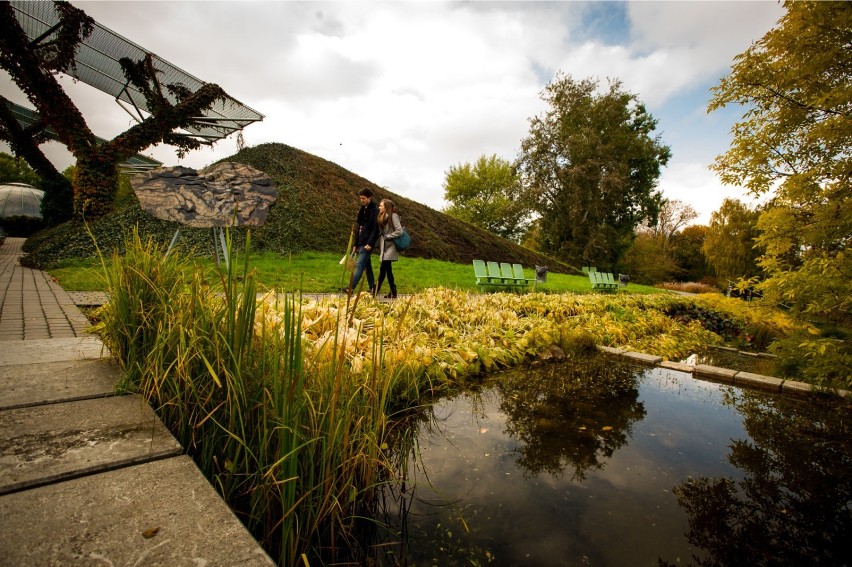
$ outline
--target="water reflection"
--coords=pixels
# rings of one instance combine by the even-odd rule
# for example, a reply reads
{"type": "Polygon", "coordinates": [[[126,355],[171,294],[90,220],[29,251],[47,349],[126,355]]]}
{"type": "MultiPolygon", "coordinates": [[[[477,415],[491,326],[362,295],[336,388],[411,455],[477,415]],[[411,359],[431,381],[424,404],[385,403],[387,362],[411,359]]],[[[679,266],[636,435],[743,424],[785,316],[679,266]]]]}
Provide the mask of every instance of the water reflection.
{"type": "Polygon", "coordinates": [[[496,388],[501,394],[500,410],[507,416],[505,432],[520,442],[516,450],[518,466],[532,476],[545,472],[555,476],[566,474],[573,480],[583,480],[589,470],[599,470],[613,453],[627,442],[633,423],[645,416],[644,405],[638,400],[637,369],[611,358],[595,357],[586,359],[579,366],[550,365],[531,370],[509,372],[495,377],[496,388]]]}
{"type": "Polygon", "coordinates": [[[637,366],[612,357],[600,356],[568,363],[496,375],[478,390],[438,401],[410,431],[415,443],[405,482],[389,488],[385,496],[394,509],[386,521],[397,529],[377,546],[379,565],[685,565],[739,565],[850,564],[844,545],[850,533],[850,444],[848,411],[829,406],[812,411],[812,406],[695,379],[681,372],[637,366]]]}
{"type": "Polygon", "coordinates": [[[742,414],[749,438],[733,440],[728,460],[745,475],[739,482],[727,477],[700,477],[687,480],[674,488],[678,500],[689,516],[688,541],[710,553],[708,559],[693,558],[696,565],[709,566],[745,565],[851,565],[852,561],[852,446],[849,433],[850,408],[834,404],[814,406],[813,402],[806,404],[788,399],[772,398],[745,391],[731,390],[724,401],[742,414]]]}

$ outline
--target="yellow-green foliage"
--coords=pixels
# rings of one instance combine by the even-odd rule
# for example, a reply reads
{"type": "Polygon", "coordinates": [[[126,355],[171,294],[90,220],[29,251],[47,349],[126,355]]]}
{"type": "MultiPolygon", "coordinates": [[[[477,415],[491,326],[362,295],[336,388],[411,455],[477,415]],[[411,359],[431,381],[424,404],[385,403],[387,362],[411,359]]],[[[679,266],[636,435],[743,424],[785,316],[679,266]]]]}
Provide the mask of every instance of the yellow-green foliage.
{"type": "MultiPolygon", "coordinates": [[[[361,298],[347,313],[347,298],[304,299],[302,308],[304,348],[307,366],[318,372],[335,361],[334,353],[344,352],[351,373],[369,375],[376,367],[408,377],[407,395],[416,397],[424,384],[430,387],[506,367],[517,366],[538,356],[554,345],[567,348],[578,333],[593,338],[597,344],[627,348],[676,360],[702,350],[706,345],[723,343],[720,336],[706,329],[696,320],[682,322],[665,314],[676,303],[691,303],[693,298],[661,295],[622,295],[618,296],[555,294],[480,294],[437,288],[388,305],[361,298]]],[[[788,334],[793,328],[792,322],[782,314],[761,309],[754,305],[718,296],[707,296],[695,300],[707,308],[729,314],[744,326],[758,322],[772,326],[778,334],[788,334]]],[[[267,326],[275,328],[283,315],[269,308],[270,294],[262,310],[267,326]]]]}
{"type": "Polygon", "coordinates": [[[763,325],[773,330],[778,336],[785,336],[804,326],[811,327],[792,318],[785,312],[763,304],[758,301],[746,302],[736,298],[730,298],[718,293],[708,293],[695,296],[693,299],[696,304],[725,313],[752,326],[763,325]]]}

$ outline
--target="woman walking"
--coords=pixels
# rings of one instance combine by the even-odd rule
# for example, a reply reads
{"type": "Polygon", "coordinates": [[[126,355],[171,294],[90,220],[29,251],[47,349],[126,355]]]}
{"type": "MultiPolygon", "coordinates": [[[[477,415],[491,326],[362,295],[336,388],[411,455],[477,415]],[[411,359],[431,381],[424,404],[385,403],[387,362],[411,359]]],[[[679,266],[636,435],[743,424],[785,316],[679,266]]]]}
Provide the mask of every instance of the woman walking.
{"type": "Polygon", "coordinates": [[[379,205],[377,218],[380,236],[379,241],[379,254],[381,262],[378,280],[374,293],[377,297],[386,277],[390,287],[390,292],[385,298],[397,298],[397,293],[392,266],[392,262],[398,261],[399,255],[393,240],[403,234],[403,228],[394,204],[390,199],[382,199],[379,205]]]}

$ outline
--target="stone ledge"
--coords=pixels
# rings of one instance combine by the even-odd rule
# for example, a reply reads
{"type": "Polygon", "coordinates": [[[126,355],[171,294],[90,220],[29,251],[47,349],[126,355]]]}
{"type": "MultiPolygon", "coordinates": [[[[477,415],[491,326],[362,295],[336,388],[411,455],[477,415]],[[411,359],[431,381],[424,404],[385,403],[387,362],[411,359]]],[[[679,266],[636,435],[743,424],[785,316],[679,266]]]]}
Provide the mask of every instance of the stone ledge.
{"type": "Polygon", "coordinates": [[[757,388],[770,391],[781,392],[783,380],[778,378],[767,376],[746,372],[737,372],[734,378],[734,384],[739,385],[748,385],[757,388]]]}
{"type": "MultiPolygon", "coordinates": [[[[598,350],[605,353],[622,356],[641,363],[691,374],[698,379],[708,379],[713,381],[730,383],[742,387],[749,387],[766,391],[804,396],[820,393],[817,389],[806,383],[788,380],[731,369],[703,364],[693,365],[687,363],[665,360],[661,357],[632,351],[622,348],[597,345],[598,350]]],[[[836,390],[831,392],[841,398],[852,398],[852,392],[845,390],[836,390]]],[[[752,353],[747,354],[763,358],[776,358],[776,355],[760,353],[756,355],[752,353]]],[[[741,352],[736,349],[728,347],[713,347],[714,349],[741,352]]]]}
{"type": "Polygon", "coordinates": [[[4,393],[0,403],[0,410],[111,396],[115,395],[115,384],[121,372],[115,361],[109,358],[54,362],[9,366],[0,366],[0,390],[4,393]]]}
{"type": "Polygon", "coordinates": [[[638,352],[630,351],[625,351],[620,355],[642,363],[647,364],[652,366],[658,364],[663,361],[663,357],[638,352]]]}
{"type": "Polygon", "coordinates": [[[696,376],[703,376],[710,377],[717,380],[728,382],[733,382],[734,378],[738,371],[724,368],[701,364],[695,366],[694,372],[696,376]]]}
{"type": "Polygon", "coordinates": [[[4,351],[3,356],[0,360],[0,366],[8,366],[90,359],[109,358],[110,354],[99,338],[92,336],[77,338],[64,338],[29,340],[18,341],[13,344],[4,345],[4,351]]]}
{"type": "Polygon", "coordinates": [[[621,348],[605,346],[598,345],[597,347],[600,351],[612,354],[620,355],[626,351],[621,348]]]}
{"type": "Polygon", "coordinates": [[[14,492],[129,465],[176,455],[182,452],[181,446],[157,417],[145,400],[137,395],[129,395],[11,409],[0,412],[0,451],[3,455],[4,472],[0,477],[0,494],[14,492]]]}
{"type": "Polygon", "coordinates": [[[811,395],[813,392],[813,387],[809,384],[801,382],[788,380],[783,382],[781,386],[781,391],[784,393],[788,393],[802,395],[811,395]]]}
{"type": "Polygon", "coordinates": [[[685,363],[664,360],[658,364],[660,367],[668,369],[675,370],[687,373],[693,373],[695,369],[694,365],[689,364],[685,363]]]}

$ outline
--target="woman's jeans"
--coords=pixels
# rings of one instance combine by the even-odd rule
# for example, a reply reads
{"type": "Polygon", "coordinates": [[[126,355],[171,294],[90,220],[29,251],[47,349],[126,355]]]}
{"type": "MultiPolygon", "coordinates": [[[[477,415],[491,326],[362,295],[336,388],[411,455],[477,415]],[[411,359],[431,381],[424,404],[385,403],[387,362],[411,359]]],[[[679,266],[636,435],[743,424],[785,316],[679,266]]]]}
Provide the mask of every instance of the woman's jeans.
{"type": "Polygon", "coordinates": [[[358,284],[362,275],[366,271],[367,284],[371,293],[375,286],[375,281],[371,263],[371,251],[367,251],[363,246],[358,248],[358,256],[351,284],[350,289],[354,291],[358,284]]]}

